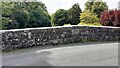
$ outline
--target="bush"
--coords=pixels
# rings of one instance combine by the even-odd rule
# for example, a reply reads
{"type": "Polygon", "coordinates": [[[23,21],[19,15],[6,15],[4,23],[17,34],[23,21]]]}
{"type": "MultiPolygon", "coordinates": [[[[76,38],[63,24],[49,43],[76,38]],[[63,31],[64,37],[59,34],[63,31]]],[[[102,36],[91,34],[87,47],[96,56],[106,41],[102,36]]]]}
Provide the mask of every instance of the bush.
{"type": "Polygon", "coordinates": [[[71,24],[65,24],[62,26],[71,26],[71,24]]]}
{"type": "Polygon", "coordinates": [[[101,26],[101,24],[99,23],[87,24],[83,22],[80,22],[78,25],[90,26],[101,26]]]}
{"type": "Polygon", "coordinates": [[[100,23],[104,26],[115,26],[120,27],[120,10],[110,10],[108,11],[104,11],[101,15],[100,19],[100,23]]]}
{"type": "Polygon", "coordinates": [[[82,19],[80,20],[87,24],[99,23],[97,22],[99,22],[99,18],[94,14],[87,10],[82,13],[81,14],[80,18],[81,17],[80,19],[82,19]]]}

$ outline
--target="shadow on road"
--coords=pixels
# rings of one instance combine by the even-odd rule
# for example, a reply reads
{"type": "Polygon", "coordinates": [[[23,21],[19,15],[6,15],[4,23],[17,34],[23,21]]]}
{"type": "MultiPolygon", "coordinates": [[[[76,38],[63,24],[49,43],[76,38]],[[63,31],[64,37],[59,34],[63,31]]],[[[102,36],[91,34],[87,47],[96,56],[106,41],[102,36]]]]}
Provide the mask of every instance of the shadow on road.
{"type": "Polygon", "coordinates": [[[2,57],[2,63],[4,67],[2,68],[11,67],[12,65],[12,68],[18,66],[22,67],[23,68],[25,66],[32,66],[34,68],[34,66],[51,66],[48,62],[51,58],[48,56],[51,55],[51,52],[43,51],[44,52],[36,53],[22,54],[11,55],[5,56],[2,57]]]}

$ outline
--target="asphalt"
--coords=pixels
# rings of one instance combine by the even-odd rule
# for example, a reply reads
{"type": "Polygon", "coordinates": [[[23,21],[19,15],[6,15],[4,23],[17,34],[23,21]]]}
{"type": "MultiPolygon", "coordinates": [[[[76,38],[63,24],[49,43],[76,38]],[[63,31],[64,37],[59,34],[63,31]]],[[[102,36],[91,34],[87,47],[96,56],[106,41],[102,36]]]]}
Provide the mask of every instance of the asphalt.
{"type": "Polygon", "coordinates": [[[97,43],[81,44],[71,44],[70,46],[58,47],[53,47],[51,48],[49,47],[45,49],[46,48],[41,49],[41,47],[37,47],[33,48],[35,47],[29,49],[25,49],[25,52],[24,50],[22,51],[18,51],[11,53],[6,53],[4,54],[3,52],[2,58],[2,62],[3,66],[118,66],[118,43],[116,42],[107,43],[109,42],[105,43],[97,43]]]}

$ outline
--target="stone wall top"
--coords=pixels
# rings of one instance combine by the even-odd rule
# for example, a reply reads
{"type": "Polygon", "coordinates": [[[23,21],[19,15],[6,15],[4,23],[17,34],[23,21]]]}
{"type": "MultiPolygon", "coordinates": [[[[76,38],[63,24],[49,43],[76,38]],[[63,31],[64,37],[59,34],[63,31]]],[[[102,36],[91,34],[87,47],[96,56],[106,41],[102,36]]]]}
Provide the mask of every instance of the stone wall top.
{"type": "Polygon", "coordinates": [[[78,25],[72,25],[68,26],[62,26],[50,27],[44,27],[32,28],[28,28],[20,29],[16,29],[4,30],[0,30],[0,33],[3,32],[15,31],[19,31],[30,30],[43,29],[49,29],[60,28],[73,27],[91,27],[95,28],[93,27],[100,28],[108,28],[119,29],[120,27],[116,27],[108,26],[90,26],[78,25]]]}

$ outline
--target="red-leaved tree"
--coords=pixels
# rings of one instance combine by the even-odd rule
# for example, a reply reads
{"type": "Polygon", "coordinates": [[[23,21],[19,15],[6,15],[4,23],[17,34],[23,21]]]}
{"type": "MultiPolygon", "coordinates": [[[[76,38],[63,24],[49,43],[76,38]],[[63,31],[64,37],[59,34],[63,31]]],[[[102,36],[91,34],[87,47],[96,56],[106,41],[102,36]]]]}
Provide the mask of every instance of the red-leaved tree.
{"type": "Polygon", "coordinates": [[[108,11],[104,11],[101,15],[100,19],[100,23],[104,26],[115,26],[120,27],[120,10],[110,10],[108,11]]]}

